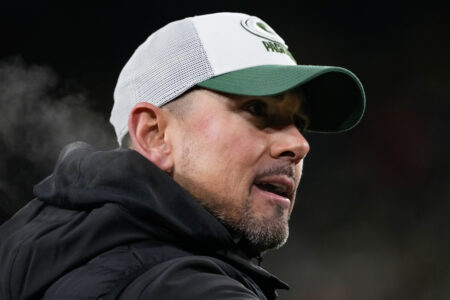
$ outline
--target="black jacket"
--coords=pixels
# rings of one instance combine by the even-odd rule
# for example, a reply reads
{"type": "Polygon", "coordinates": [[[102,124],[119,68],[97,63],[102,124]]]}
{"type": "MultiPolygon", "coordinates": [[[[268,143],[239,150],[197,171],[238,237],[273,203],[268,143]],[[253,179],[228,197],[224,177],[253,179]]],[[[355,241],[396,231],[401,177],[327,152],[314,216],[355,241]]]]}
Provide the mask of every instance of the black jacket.
{"type": "Polygon", "coordinates": [[[89,144],[75,143],[66,147],[61,154],[53,173],[33,188],[36,198],[0,227],[0,299],[9,300],[26,299],[166,299],[272,299],[276,297],[275,289],[287,288],[286,284],[250,261],[255,254],[248,251],[244,240],[227,228],[201,206],[171,178],[136,152],[131,150],[95,151],[89,144]]]}

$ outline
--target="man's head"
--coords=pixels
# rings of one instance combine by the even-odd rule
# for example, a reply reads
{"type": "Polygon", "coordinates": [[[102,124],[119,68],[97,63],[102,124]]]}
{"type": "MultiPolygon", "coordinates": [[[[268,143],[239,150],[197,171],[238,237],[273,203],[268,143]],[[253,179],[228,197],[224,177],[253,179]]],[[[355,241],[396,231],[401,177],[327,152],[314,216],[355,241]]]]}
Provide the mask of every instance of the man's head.
{"type": "Polygon", "coordinates": [[[196,89],[175,102],[173,106],[182,106],[175,108],[159,108],[147,103],[138,104],[131,112],[129,126],[130,136],[135,149],[171,176],[206,208],[217,217],[236,230],[244,234],[256,250],[261,251],[277,247],[284,243],[288,234],[288,220],[294,204],[296,189],[300,180],[303,160],[309,150],[309,146],[302,134],[309,119],[303,110],[304,96],[301,92],[287,92],[281,95],[261,97],[239,96],[214,92],[206,89],[196,89]]]}
{"type": "Polygon", "coordinates": [[[243,233],[258,252],[283,245],[288,235],[288,220],[294,204],[296,189],[300,180],[303,160],[310,148],[302,133],[307,128],[314,131],[336,132],[350,129],[358,122],[364,109],[364,94],[360,82],[351,72],[341,68],[297,65],[283,40],[263,20],[243,14],[223,13],[190,18],[171,23],[153,34],[138,48],[122,71],[117,84],[111,122],[115,127],[119,143],[128,132],[135,150],[169,174],[207,209],[226,224],[243,233]]]}

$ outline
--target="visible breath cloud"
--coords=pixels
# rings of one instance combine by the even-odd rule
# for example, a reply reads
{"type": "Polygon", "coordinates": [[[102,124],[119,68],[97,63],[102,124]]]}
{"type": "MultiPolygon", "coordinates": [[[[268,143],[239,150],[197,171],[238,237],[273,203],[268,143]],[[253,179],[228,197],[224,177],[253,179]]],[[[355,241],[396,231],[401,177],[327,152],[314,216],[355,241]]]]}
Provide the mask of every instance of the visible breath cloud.
{"type": "Polygon", "coordinates": [[[0,62],[0,220],[3,209],[3,214],[10,214],[29,200],[21,198],[31,195],[32,186],[51,170],[59,152],[64,145],[74,141],[81,140],[103,149],[116,147],[114,134],[112,128],[103,115],[90,109],[87,97],[81,92],[71,92],[72,89],[59,80],[57,75],[50,67],[35,65],[27,65],[20,56],[0,62]]]}

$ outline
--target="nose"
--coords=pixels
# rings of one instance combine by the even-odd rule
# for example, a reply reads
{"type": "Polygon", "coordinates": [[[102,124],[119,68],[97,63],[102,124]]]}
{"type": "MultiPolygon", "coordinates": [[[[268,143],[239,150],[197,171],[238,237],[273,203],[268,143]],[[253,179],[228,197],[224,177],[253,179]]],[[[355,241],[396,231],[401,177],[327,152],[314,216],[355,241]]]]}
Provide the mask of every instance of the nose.
{"type": "Polygon", "coordinates": [[[296,164],[300,162],[307,154],[309,152],[310,148],[309,144],[306,139],[298,130],[295,126],[291,124],[272,132],[271,136],[271,140],[270,153],[272,157],[277,159],[283,157],[287,158],[296,164]]]}

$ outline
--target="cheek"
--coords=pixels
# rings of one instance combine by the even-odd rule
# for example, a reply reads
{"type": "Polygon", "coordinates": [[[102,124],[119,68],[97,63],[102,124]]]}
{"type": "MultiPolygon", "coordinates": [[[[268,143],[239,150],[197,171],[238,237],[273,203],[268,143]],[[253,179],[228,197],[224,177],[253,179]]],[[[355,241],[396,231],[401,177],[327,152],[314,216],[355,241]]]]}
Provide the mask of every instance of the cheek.
{"type": "Polygon", "coordinates": [[[205,143],[213,143],[218,141],[223,134],[224,129],[222,123],[224,123],[212,116],[206,117],[199,118],[195,120],[190,124],[191,128],[188,130],[193,133],[197,136],[198,141],[205,143]]]}
{"type": "Polygon", "coordinates": [[[230,116],[221,118],[207,117],[203,118],[196,122],[193,129],[201,135],[199,140],[202,142],[207,155],[220,156],[220,161],[243,166],[243,165],[254,164],[264,150],[265,146],[264,140],[260,135],[255,128],[244,121],[237,116],[230,116]]]}
{"type": "Polygon", "coordinates": [[[199,154],[195,162],[198,178],[205,182],[209,183],[208,186],[214,186],[214,191],[228,196],[231,202],[239,202],[248,196],[249,188],[253,182],[255,170],[258,166],[258,162],[264,152],[264,139],[257,133],[255,129],[244,122],[237,117],[232,116],[225,118],[203,118],[193,124],[192,132],[196,132],[195,136],[196,142],[195,148],[193,151],[199,154]]]}

